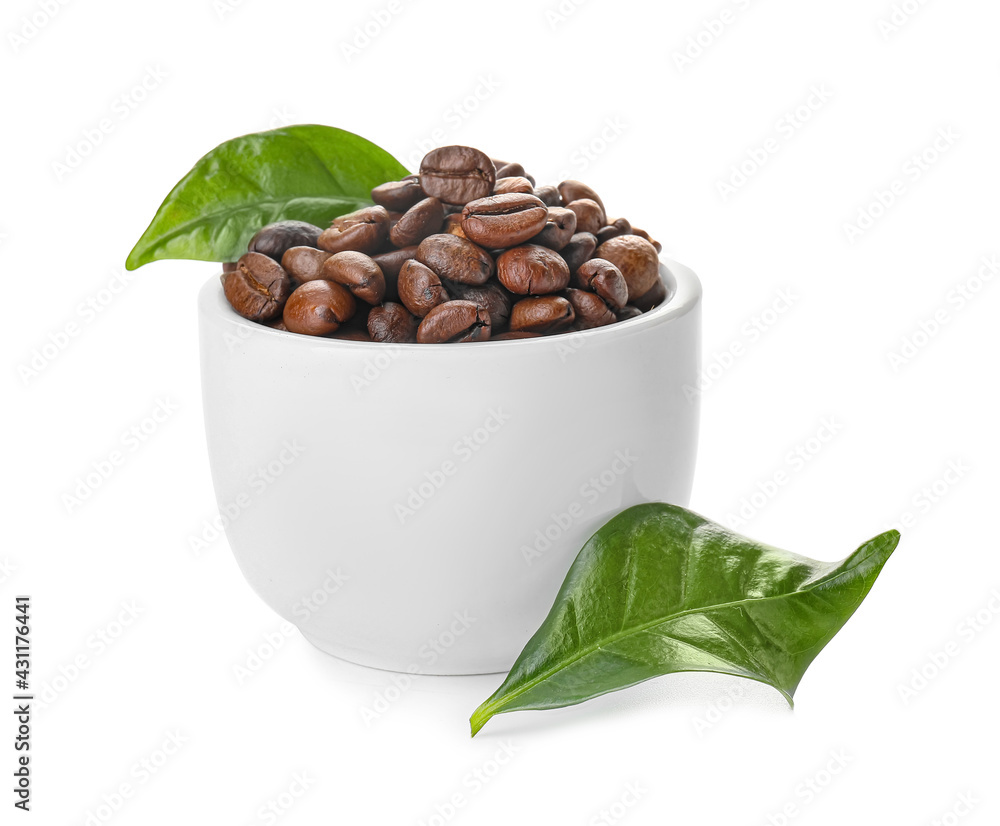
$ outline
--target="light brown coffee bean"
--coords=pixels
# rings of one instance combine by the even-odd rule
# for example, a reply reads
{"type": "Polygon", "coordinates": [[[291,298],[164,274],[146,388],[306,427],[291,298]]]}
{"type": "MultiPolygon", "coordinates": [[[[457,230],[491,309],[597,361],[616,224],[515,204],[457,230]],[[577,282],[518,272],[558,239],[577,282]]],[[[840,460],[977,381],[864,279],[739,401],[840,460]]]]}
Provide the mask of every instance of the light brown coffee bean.
{"type": "Polygon", "coordinates": [[[398,290],[400,299],[410,313],[418,317],[424,317],[436,306],[451,300],[451,297],[436,272],[416,259],[409,259],[401,268],[398,281],[398,290]]]}
{"type": "Polygon", "coordinates": [[[415,256],[417,260],[434,270],[440,278],[465,284],[479,285],[486,283],[495,272],[495,265],[492,257],[483,249],[468,239],[445,233],[430,235],[419,245],[415,256]]]}
{"type": "Polygon", "coordinates": [[[354,251],[344,251],[332,255],[322,266],[322,277],[346,287],[354,297],[373,305],[383,302],[386,290],[386,282],[380,267],[370,256],[354,251]]]}
{"type": "Polygon", "coordinates": [[[624,307],[628,299],[628,288],[626,280],[620,270],[609,261],[598,258],[591,258],[578,268],[574,274],[574,281],[579,288],[596,293],[613,309],[618,310],[624,307]]]}
{"type": "Polygon", "coordinates": [[[361,209],[336,218],[329,229],[323,231],[318,240],[318,247],[330,252],[355,251],[371,255],[377,252],[387,237],[390,218],[388,211],[383,206],[374,206],[361,209]]]}
{"type": "Polygon", "coordinates": [[[565,297],[553,295],[524,298],[514,304],[511,315],[510,327],[512,332],[528,332],[546,334],[557,332],[570,326],[575,319],[574,309],[565,297]]]}
{"type": "Polygon", "coordinates": [[[611,262],[621,271],[628,285],[628,300],[630,304],[651,289],[659,277],[659,260],[655,249],[650,242],[636,235],[622,235],[607,241],[597,248],[595,256],[611,262]]]}
{"type": "Polygon", "coordinates": [[[436,198],[430,197],[422,200],[415,204],[392,225],[389,231],[389,239],[396,247],[403,247],[415,245],[429,235],[440,232],[444,216],[442,202],[436,198]]]}
{"type": "Polygon", "coordinates": [[[315,280],[323,277],[322,272],[322,265],[331,257],[332,253],[309,246],[296,246],[287,250],[281,258],[281,265],[288,273],[300,282],[315,280]]]}
{"type": "Polygon", "coordinates": [[[540,232],[547,222],[547,207],[533,195],[525,193],[509,193],[475,200],[466,205],[462,213],[462,227],[468,239],[488,249],[498,249],[511,247],[528,240],[540,232]]]}
{"type": "Polygon", "coordinates": [[[561,182],[558,186],[558,190],[564,203],[567,204],[575,200],[582,199],[589,199],[594,201],[600,206],[602,211],[606,212],[604,204],[597,192],[589,186],[581,182],[572,179],[561,182]]]}
{"type": "Polygon", "coordinates": [[[532,183],[522,176],[498,177],[494,187],[494,195],[517,193],[521,193],[532,194],[534,189],[532,183]]]}
{"type": "Polygon", "coordinates": [[[568,285],[570,278],[570,272],[565,260],[557,253],[545,247],[532,244],[527,244],[507,250],[497,258],[497,273],[499,281],[511,292],[517,295],[540,295],[558,292],[568,285]]]}
{"type": "Polygon", "coordinates": [[[450,204],[463,205],[470,201],[485,197],[492,193],[496,178],[494,163],[483,152],[469,147],[455,145],[436,148],[424,156],[420,166],[420,184],[425,194],[450,204]]]}
{"type": "Polygon", "coordinates": [[[583,198],[567,203],[566,208],[571,210],[577,215],[577,230],[581,232],[588,232],[596,235],[606,223],[606,217],[603,209],[595,200],[583,198]]]}
{"type": "Polygon", "coordinates": [[[417,342],[422,343],[454,343],[484,341],[489,340],[491,331],[489,316],[485,309],[472,302],[455,300],[434,307],[420,323],[417,333],[417,342]]]}
{"type": "Polygon", "coordinates": [[[535,236],[531,239],[531,243],[542,245],[556,251],[562,250],[569,242],[576,231],[577,223],[576,212],[560,207],[548,207],[547,218],[544,228],[535,236]]]}
{"type": "Polygon", "coordinates": [[[315,280],[307,282],[296,288],[287,301],[283,313],[283,321],[289,331],[306,335],[323,336],[334,332],[354,315],[356,307],[354,299],[348,290],[336,283],[325,280],[315,280]]]}
{"type": "Polygon", "coordinates": [[[467,238],[462,227],[462,213],[455,213],[445,217],[442,228],[442,233],[455,235],[462,238],[467,238]]]}
{"type": "Polygon", "coordinates": [[[415,204],[426,197],[423,192],[417,179],[405,179],[400,181],[388,182],[375,187],[371,191],[371,199],[377,205],[384,206],[387,210],[404,212],[409,209],[415,204]]]}
{"type": "Polygon", "coordinates": [[[279,315],[293,289],[293,283],[286,271],[273,259],[261,253],[248,252],[238,260],[236,269],[225,276],[224,294],[235,311],[242,316],[253,321],[265,322],[279,315]]]}
{"type": "Polygon", "coordinates": [[[616,315],[600,296],[593,292],[577,289],[568,289],[562,294],[572,306],[575,314],[575,329],[582,330],[603,326],[613,323],[617,320],[616,315]]]}
{"type": "Polygon", "coordinates": [[[372,308],[368,315],[367,324],[368,333],[373,341],[385,343],[402,343],[415,342],[419,320],[415,317],[401,304],[393,302],[387,302],[372,308]]]}

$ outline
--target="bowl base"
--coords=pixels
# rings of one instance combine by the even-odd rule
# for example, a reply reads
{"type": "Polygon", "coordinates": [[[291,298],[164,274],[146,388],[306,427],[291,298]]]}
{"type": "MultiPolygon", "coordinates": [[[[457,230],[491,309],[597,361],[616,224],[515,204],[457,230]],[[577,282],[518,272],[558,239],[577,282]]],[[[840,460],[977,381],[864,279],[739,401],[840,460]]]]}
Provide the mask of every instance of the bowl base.
{"type": "Polygon", "coordinates": [[[467,668],[444,664],[439,667],[428,667],[422,664],[412,663],[407,664],[395,663],[385,658],[368,656],[363,652],[347,649],[310,634],[299,627],[299,631],[306,640],[321,652],[354,665],[395,673],[402,673],[426,676],[470,676],[496,674],[504,674],[509,671],[509,667],[474,664],[467,668]]]}

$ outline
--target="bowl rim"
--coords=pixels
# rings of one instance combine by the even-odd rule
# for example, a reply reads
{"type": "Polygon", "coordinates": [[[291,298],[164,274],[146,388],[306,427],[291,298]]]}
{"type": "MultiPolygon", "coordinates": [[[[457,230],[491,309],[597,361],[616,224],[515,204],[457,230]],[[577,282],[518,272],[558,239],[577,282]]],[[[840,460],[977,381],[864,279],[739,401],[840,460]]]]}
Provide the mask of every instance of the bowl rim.
{"type": "Polygon", "coordinates": [[[574,341],[613,337],[639,331],[647,327],[655,326],[688,313],[699,303],[702,295],[701,283],[697,275],[687,266],[661,255],[659,259],[660,276],[666,281],[669,292],[668,300],[657,307],[634,318],[587,330],[529,338],[498,341],[466,342],[457,347],[455,342],[428,344],[415,343],[390,343],[311,336],[281,330],[244,318],[234,311],[225,297],[216,272],[201,288],[199,299],[199,312],[223,315],[233,324],[255,335],[271,335],[290,342],[335,349],[360,349],[377,352],[389,348],[427,352],[477,350],[483,347],[554,347],[572,337],[574,341]]]}

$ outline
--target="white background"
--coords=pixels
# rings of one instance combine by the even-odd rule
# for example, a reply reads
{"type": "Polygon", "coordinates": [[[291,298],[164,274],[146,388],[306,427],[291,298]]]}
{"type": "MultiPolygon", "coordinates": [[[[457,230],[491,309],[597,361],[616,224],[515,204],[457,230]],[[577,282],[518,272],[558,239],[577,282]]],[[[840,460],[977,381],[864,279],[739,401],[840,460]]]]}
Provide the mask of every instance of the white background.
{"type": "MultiPolygon", "coordinates": [[[[4,535],[0,597],[6,624],[15,593],[33,595],[34,689],[50,701],[35,713],[33,813],[1,818],[51,824],[289,823],[652,824],[995,823],[999,820],[996,693],[1000,566],[996,536],[998,281],[981,263],[1000,254],[997,5],[986,0],[897,4],[882,2],[562,2],[340,4],[290,0],[185,0],[157,6],[120,0],[12,0],[2,10],[3,166],[0,249],[6,307],[3,329],[4,535]],[[700,275],[705,287],[703,423],[692,508],[763,541],[823,559],[841,558],[870,536],[905,519],[902,542],[864,605],[805,675],[792,713],[771,688],[722,676],[678,674],[571,709],[499,716],[473,741],[466,718],[501,678],[421,678],[398,691],[391,675],[333,660],[290,633],[243,581],[223,538],[196,554],[190,542],[215,513],[200,408],[194,297],[213,264],[160,262],[129,275],[116,295],[105,291],[164,195],[201,155],[228,137],[294,122],[331,123],[367,136],[413,167],[424,145],[463,142],[524,163],[542,183],[580,177],[700,275]],[[79,508],[63,498],[162,401],[177,408],[79,508]],[[235,670],[271,637],[278,649],[241,684],[235,670]],[[172,735],[184,742],[151,776],[140,769],[172,735]],[[877,205],[895,180],[905,187],[886,208],[877,205]],[[846,230],[865,212],[874,219],[861,234],[846,230]],[[269,800],[292,806],[263,818],[269,800]],[[748,161],[770,139],[763,166],[748,161]],[[52,349],[69,323],[77,334],[52,349]],[[741,186],[733,166],[751,169],[741,186]]],[[[14,749],[5,735],[0,757],[9,784],[14,749]]]]}

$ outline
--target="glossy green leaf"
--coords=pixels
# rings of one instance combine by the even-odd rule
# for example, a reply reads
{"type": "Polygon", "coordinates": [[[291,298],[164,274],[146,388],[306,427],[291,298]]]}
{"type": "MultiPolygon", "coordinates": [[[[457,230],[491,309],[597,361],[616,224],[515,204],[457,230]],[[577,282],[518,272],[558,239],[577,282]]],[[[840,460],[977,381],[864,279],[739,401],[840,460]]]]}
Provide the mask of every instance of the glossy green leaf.
{"type": "Polygon", "coordinates": [[[587,542],[572,566],[547,618],[525,647],[500,688],[475,711],[470,720],[474,736],[495,713],[568,706],[669,673],[684,671],[709,671],[735,675],[767,683],[780,691],[790,703],[806,668],[859,607],[900,538],[898,531],[889,531],[870,540],[841,562],[820,562],[746,539],[681,507],[656,503],[632,507],[612,519],[587,542]]]}
{"type": "Polygon", "coordinates": [[[334,217],[371,204],[370,191],[376,185],[404,177],[409,172],[387,152],[358,135],[332,127],[317,125],[298,125],[239,137],[221,144],[198,161],[170,192],[125,262],[129,271],[157,259],[179,258],[222,262],[235,260],[246,251],[247,242],[260,227],[279,220],[303,220],[325,228],[334,217]]]}

